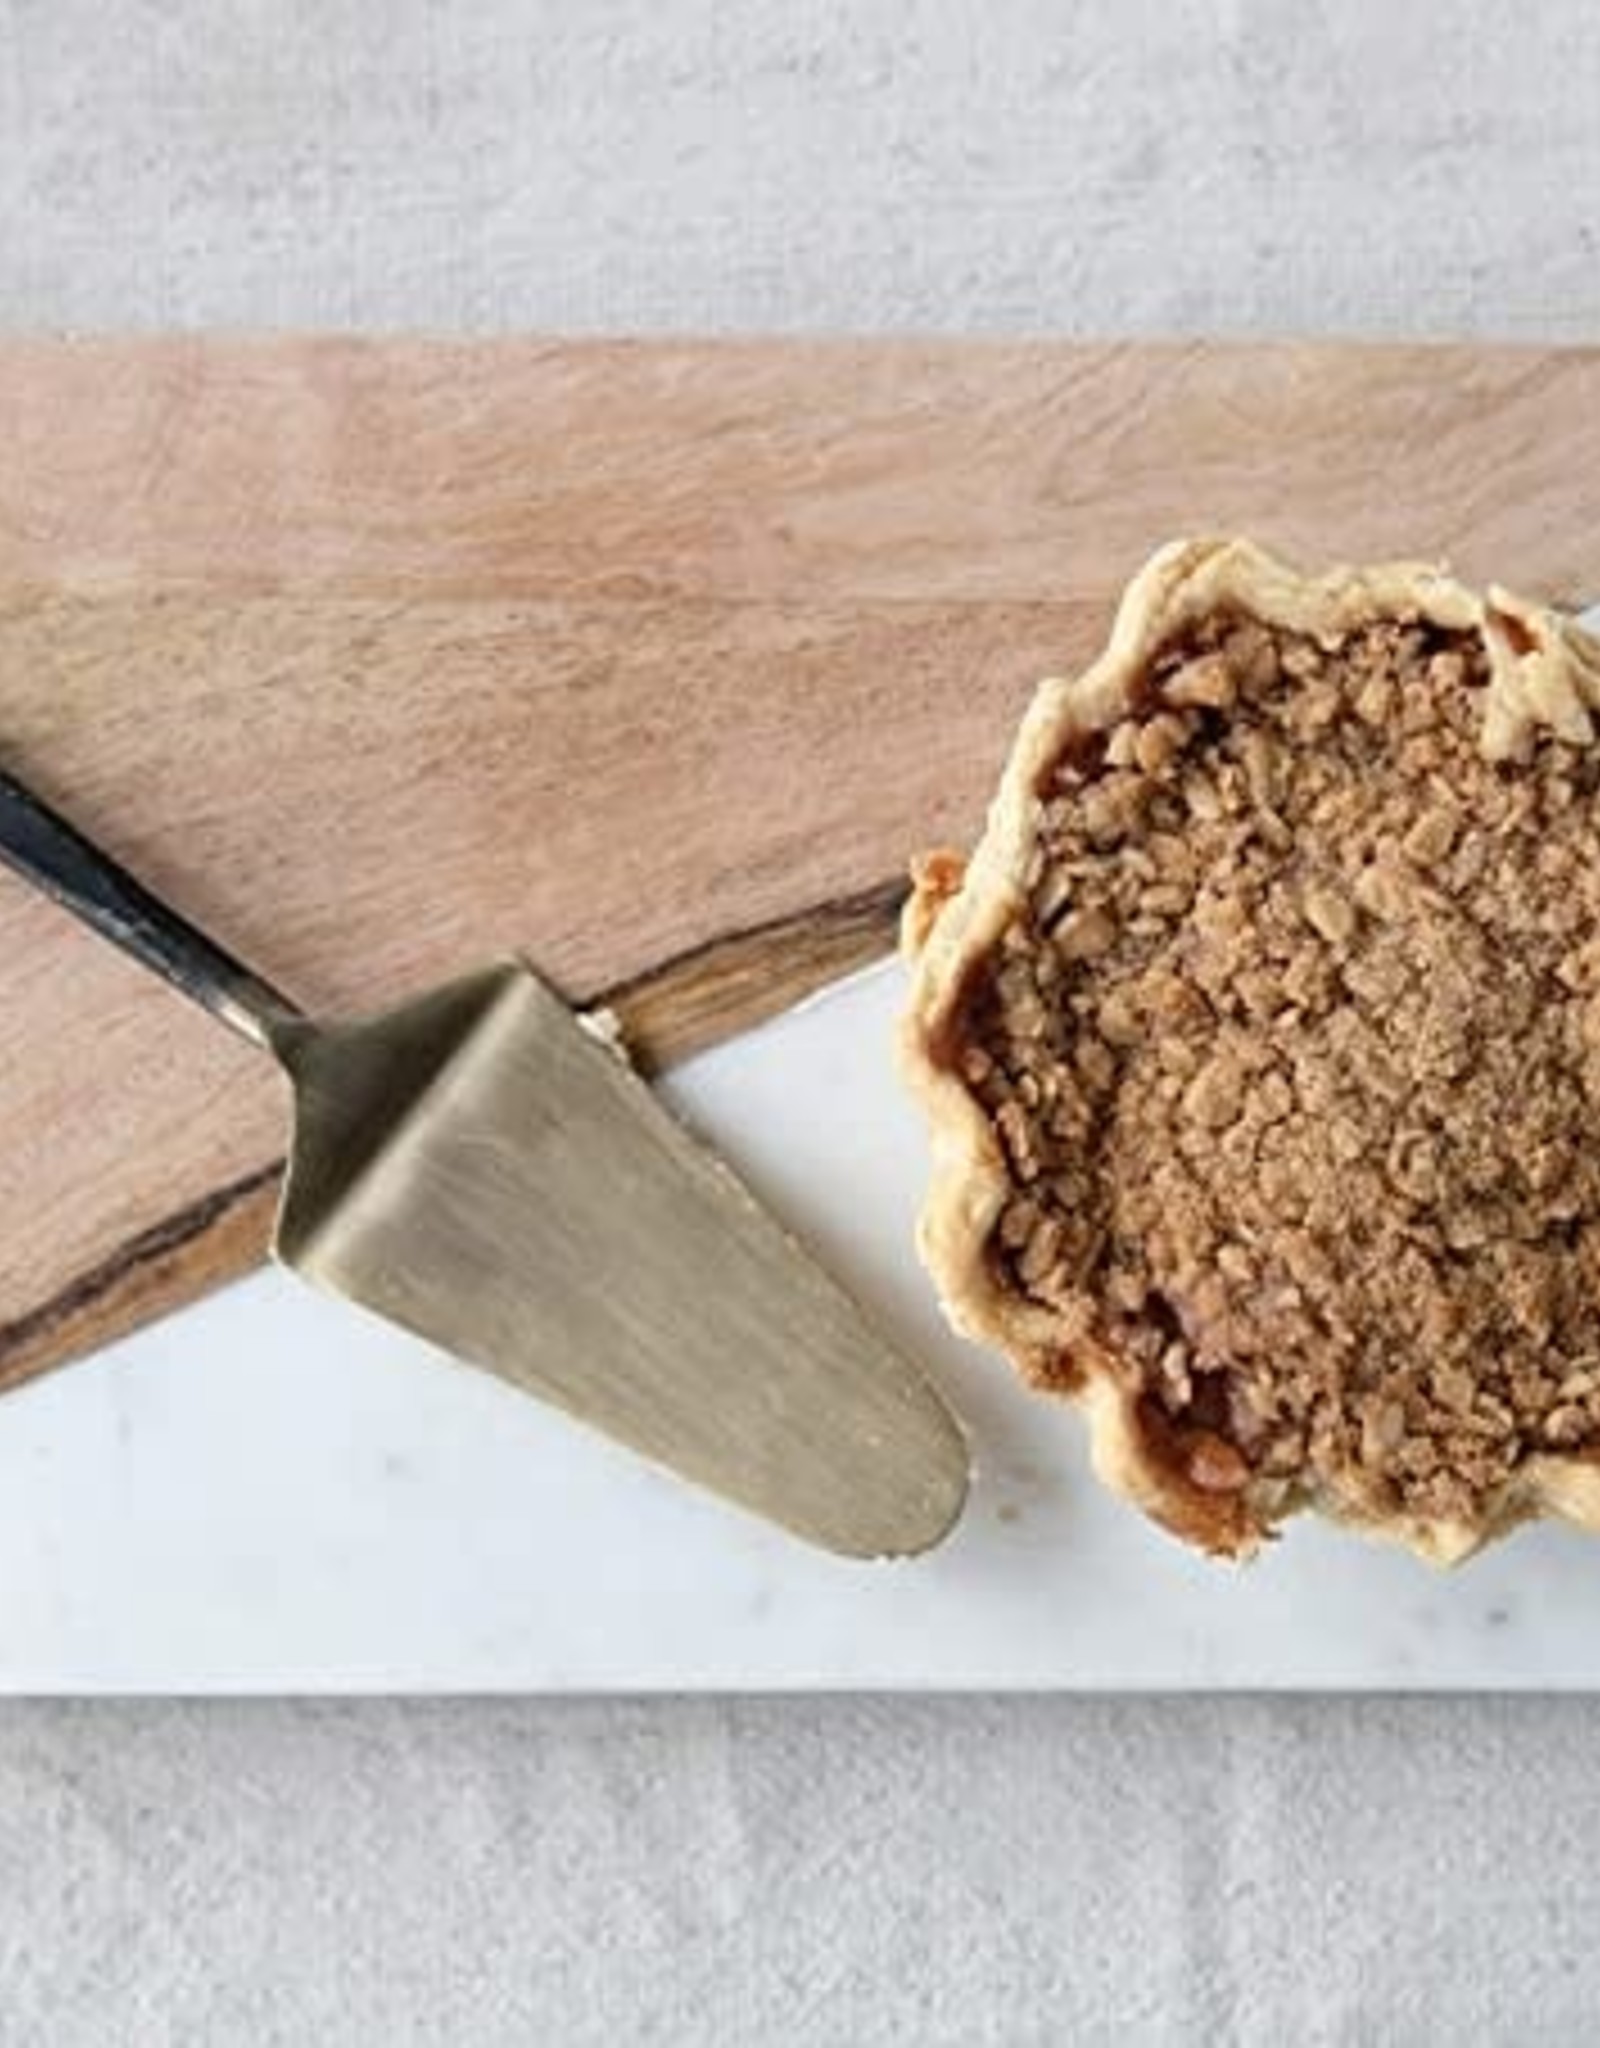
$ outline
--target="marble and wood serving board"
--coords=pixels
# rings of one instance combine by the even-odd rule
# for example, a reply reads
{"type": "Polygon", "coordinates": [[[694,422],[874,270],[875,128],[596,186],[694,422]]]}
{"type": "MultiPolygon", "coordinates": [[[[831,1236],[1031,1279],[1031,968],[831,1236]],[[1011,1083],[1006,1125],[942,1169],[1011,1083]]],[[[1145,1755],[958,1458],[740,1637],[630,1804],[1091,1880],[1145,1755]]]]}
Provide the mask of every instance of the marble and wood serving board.
{"type": "Polygon", "coordinates": [[[269,1269],[0,1400],[0,1693],[668,1692],[833,1690],[1600,1689],[1600,1580],[1593,1538],[1550,1525],[1524,1531],[1455,1574],[1307,1519],[1245,1569],[1200,1558],[1094,1482],[1078,1416],[1029,1392],[1006,1366],[950,1335],[912,1252],[912,1223],[926,1178],[926,1134],[890,1075],[886,1044],[904,989],[898,963],[880,963],[797,1008],[675,1066],[661,1084],[789,1224],[811,1241],[877,1320],[934,1373],[968,1424],[976,1454],[973,1493],[957,1531],[925,1559],[870,1566],[828,1557],[661,1474],[553,1410],[269,1269]]]}
{"type": "MultiPolygon", "coordinates": [[[[1419,553],[1574,604],[1600,593],[1600,351],[1502,348],[817,342],[438,342],[292,339],[0,343],[0,755],[309,1008],[357,1011],[488,956],[523,949],[576,997],[610,996],[651,1059],[710,1044],[887,947],[908,848],[971,834],[1029,686],[1097,645],[1118,587],[1152,545],[1181,531],[1244,529],[1304,561],[1419,553]]],[[[0,876],[0,1386],[14,1385],[242,1272],[261,1257],[283,1137],[278,1082],[246,1049],[0,876]]]]}

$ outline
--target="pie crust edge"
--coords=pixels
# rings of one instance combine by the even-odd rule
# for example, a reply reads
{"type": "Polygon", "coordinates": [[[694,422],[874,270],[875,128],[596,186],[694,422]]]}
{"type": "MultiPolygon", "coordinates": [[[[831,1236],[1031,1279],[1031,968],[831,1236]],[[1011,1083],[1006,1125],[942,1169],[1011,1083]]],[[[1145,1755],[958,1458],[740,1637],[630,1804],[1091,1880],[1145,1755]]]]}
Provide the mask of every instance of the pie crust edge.
{"type": "MultiPolygon", "coordinates": [[[[1154,1452],[1136,1415],[1137,1391],[1120,1380],[1112,1356],[1092,1340],[1078,1340],[1067,1360],[1057,1315],[1006,1288],[991,1271],[987,1244],[1013,1181],[990,1118],[952,1067],[963,998],[972,976],[1024,903],[1039,786],[1070,742],[1129,716],[1150,659],[1185,629],[1219,611],[1237,611],[1273,627],[1334,642],[1367,621],[1406,612],[1443,629],[1480,634],[1490,664],[1480,743],[1490,760],[1525,759],[1541,730],[1581,745],[1597,739],[1591,712],[1600,709],[1600,645],[1561,613],[1493,586],[1480,594],[1434,564],[1399,562],[1304,576],[1245,539],[1201,538],[1176,541],[1160,549],[1125,588],[1105,650],[1081,674],[1041,682],[1018,732],[981,837],[969,860],[944,850],[918,860],[900,931],[913,979],[897,1042],[900,1068],[931,1129],[931,1182],[918,1225],[918,1250],[959,1333],[1005,1352],[1027,1379],[1067,1393],[1085,1409],[1096,1476],[1182,1538],[1213,1554],[1246,1557],[1270,1534],[1242,1495],[1207,1492],[1154,1452]]],[[[1581,1455],[1543,1453],[1527,1458],[1475,1519],[1443,1521],[1400,1512],[1368,1516],[1317,1498],[1305,1504],[1400,1542],[1436,1564],[1457,1562],[1519,1522],[1548,1515],[1600,1534],[1600,1463],[1581,1455]]]]}

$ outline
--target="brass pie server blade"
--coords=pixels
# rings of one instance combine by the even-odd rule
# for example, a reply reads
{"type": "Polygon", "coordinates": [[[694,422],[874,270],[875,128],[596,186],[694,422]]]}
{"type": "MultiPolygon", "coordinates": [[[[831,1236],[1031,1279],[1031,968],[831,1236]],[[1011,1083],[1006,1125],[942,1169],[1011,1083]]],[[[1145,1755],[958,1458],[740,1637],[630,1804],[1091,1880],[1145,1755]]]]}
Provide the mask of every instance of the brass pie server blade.
{"type": "Polygon", "coordinates": [[[373,1022],[329,1029],[294,1022],[273,1031],[273,1046],[295,1084],[296,1126],[274,1251],[285,1266],[562,1408],[664,1466],[832,1551],[862,1557],[913,1554],[936,1544],[958,1517],[967,1491],[968,1451],[960,1428],[923,1374],[872,1330],[848,1295],[760,1208],[726,1166],[668,1113],[645,1084],[525,966],[511,963],[458,983],[373,1022]]]}

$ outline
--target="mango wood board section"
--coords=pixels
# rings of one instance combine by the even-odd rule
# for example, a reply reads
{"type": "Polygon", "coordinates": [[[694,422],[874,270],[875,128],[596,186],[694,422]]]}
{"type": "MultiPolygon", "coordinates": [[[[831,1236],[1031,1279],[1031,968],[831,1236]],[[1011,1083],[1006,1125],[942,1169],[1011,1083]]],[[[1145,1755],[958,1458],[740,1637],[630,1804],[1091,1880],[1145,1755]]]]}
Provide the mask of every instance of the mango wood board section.
{"type": "MultiPolygon", "coordinates": [[[[490,956],[523,950],[577,999],[614,996],[646,1058],[660,1061],[737,1029],[888,946],[908,851],[970,836],[1034,680],[1093,653],[1120,585],[1152,546],[1180,531],[1243,529],[1307,562],[1415,553],[1576,605],[1600,595],[1600,473],[1588,447],[1600,415],[1600,351],[1496,348],[821,342],[449,342],[286,338],[0,343],[0,756],[312,1009],[360,1012],[490,956]]],[[[245,1048],[0,875],[0,1387],[60,1362],[248,1267],[262,1252],[284,1138],[278,1080],[245,1048]]]]}

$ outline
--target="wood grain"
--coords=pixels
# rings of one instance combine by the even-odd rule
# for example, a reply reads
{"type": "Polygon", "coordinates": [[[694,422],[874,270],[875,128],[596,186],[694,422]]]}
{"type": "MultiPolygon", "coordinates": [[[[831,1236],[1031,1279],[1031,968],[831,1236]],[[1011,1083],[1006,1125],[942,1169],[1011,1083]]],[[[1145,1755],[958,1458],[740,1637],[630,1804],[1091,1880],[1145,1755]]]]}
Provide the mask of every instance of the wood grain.
{"type": "MultiPolygon", "coordinates": [[[[907,849],[970,835],[1032,681],[1091,652],[1122,581],[1152,545],[1180,530],[1246,529],[1306,560],[1420,552],[1570,603],[1600,595],[1600,489],[1585,446],[1600,415],[1600,352],[1493,349],[810,343],[178,341],[0,343],[0,753],[308,1007],[357,1012],[495,953],[522,949],[580,1000],[613,992],[655,1059],[708,1040],[884,944],[907,849]]],[[[244,1267],[263,1244],[285,1107],[275,1076],[208,1023],[0,878],[0,1383],[43,1368],[244,1267]]]]}
{"type": "Polygon", "coordinates": [[[423,597],[1050,600],[1103,597],[1155,537],[1211,527],[1244,530],[1305,556],[1447,552],[1461,570],[1569,597],[1595,593],[1584,453],[1600,394],[1600,352],[1507,347],[871,342],[373,342],[333,338],[247,342],[177,339],[0,344],[0,525],[10,579],[96,591],[166,587],[423,597]]]}

